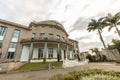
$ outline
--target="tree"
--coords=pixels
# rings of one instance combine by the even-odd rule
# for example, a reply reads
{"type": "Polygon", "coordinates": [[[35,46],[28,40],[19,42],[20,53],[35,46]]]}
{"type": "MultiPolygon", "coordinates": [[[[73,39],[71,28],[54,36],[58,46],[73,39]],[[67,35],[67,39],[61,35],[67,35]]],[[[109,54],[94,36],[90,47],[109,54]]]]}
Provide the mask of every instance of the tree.
{"type": "Polygon", "coordinates": [[[112,44],[114,45],[108,45],[108,48],[111,49],[118,49],[119,51],[120,47],[120,40],[114,39],[112,39],[112,44]]]}
{"type": "Polygon", "coordinates": [[[105,18],[105,22],[108,27],[109,25],[109,30],[108,28],[109,32],[114,26],[120,38],[120,32],[117,26],[118,25],[120,25],[120,12],[119,12],[114,15],[111,15],[109,12],[108,14],[105,18]]]}
{"type": "Polygon", "coordinates": [[[101,60],[101,56],[98,48],[93,48],[91,49],[90,49],[92,53],[95,53],[99,59],[97,60],[101,60]]]}
{"type": "Polygon", "coordinates": [[[118,50],[120,54],[120,40],[114,39],[112,39],[112,45],[108,45],[108,49],[118,49],[118,50]]]}
{"type": "Polygon", "coordinates": [[[102,30],[106,25],[103,19],[105,18],[101,18],[97,20],[93,19],[91,19],[91,22],[89,22],[87,30],[90,32],[93,31],[98,30],[98,33],[101,41],[105,49],[107,49],[104,41],[101,33],[102,33],[102,30]]]}
{"type": "Polygon", "coordinates": [[[93,61],[91,54],[88,54],[86,57],[86,59],[89,59],[89,61],[93,61]]]}

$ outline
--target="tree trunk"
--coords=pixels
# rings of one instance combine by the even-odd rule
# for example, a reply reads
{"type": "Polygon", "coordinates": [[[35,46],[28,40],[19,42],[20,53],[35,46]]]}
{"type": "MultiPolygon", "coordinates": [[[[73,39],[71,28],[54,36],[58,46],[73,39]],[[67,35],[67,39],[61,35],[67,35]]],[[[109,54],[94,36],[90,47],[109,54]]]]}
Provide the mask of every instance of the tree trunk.
{"type": "Polygon", "coordinates": [[[120,32],[116,25],[115,26],[116,30],[120,38],[120,32]]]}
{"type": "Polygon", "coordinates": [[[107,49],[107,48],[102,37],[100,30],[98,29],[99,36],[102,43],[105,49],[107,49]]]}

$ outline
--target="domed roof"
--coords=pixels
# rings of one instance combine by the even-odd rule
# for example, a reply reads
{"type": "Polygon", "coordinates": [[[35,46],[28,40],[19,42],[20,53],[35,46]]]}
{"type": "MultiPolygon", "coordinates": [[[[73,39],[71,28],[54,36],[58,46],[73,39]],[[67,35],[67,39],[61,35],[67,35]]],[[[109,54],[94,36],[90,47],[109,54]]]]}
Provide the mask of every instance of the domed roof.
{"type": "Polygon", "coordinates": [[[49,25],[57,27],[61,29],[68,35],[65,30],[62,24],[55,20],[45,20],[47,21],[42,21],[38,22],[34,21],[35,22],[31,22],[29,26],[32,25],[49,25]]]}
{"type": "Polygon", "coordinates": [[[56,26],[60,27],[64,29],[63,25],[57,21],[55,20],[48,20],[44,21],[38,22],[38,24],[45,24],[48,25],[46,24],[56,26]]]}

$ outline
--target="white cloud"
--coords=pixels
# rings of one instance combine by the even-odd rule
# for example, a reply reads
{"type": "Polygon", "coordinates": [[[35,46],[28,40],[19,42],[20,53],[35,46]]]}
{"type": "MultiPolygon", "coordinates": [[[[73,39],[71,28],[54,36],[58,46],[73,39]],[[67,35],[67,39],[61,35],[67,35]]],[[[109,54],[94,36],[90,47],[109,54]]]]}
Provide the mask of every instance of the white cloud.
{"type": "MultiPolygon", "coordinates": [[[[109,12],[113,14],[114,14],[120,10],[120,0],[0,0],[1,5],[0,6],[0,18],[1,18],[26,25],[27,25],[32,21],[34,20],[39,21],[50,19],[54,19],[60,21],[64,26],[67,32],[69,32],[70,36],[69,37],[73,39],[79,40],[80,44],[80,49],[83,50],[83,51],[92,47],[102,47],[101,41],[99,39],[99,35],[95,34],[98,32],[92,32],[88,33],[86,30],[87,26],[88,23],[91,18],[98,18],[104,16],[109,12]]],[[[107,44],[113,39],[111,38],[118,38],[118,35],[114,33],[114,29],[110,32],[107,31],[107,29],[104,29],[102,34],[104,39],[107,44]]]]}

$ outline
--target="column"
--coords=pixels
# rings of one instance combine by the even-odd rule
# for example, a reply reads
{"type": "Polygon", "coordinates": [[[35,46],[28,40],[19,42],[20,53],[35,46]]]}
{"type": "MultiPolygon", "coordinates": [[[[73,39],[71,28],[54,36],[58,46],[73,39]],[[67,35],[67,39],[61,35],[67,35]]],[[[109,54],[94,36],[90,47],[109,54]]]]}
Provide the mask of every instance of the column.
{"type": "Polygon", "coordinates": [[[66,48],[67,46],[66,51],[66,59],[69,59],[69,48],[67,44],[66,48]]]}
{"type": "Polygon", "coordinates": [[[33,43],[31,43],[30,47],[29,58],[29,62],[32,58],[33,54],[33,43]]]}
{"type": "Polygon", "coordinates": [[[72,50],[72,59],[74,59],[74,53],[75,55],[74,51],[74,47],[72,50]]]}
{"type": "Polygon", "coordinates": [[[22,53],[22,52],[24,45],[23,44],[19,45],[21,46],[18,58],[18,61],[20,61],[22,53]]]}
{"type": "Polygon", "coordinates": [[[72,59],[73,54],[72,56],[72,51],[71,49],[69,55],[70,59],[72,59]]]}
{"type": "Polygon", "coordinates": [[[47,58],[47,51],[48,53],[47,47],[47,43],[45,43],[44,46],[44,53],[43,51],[44,58],[47,58]]]}
{"type": "Polygon", "coordinates": [[[75,43],[74,46],[75,54],[77,54],[76,47],[75,43]]]}
{"type": "Polygon", "coordinates": [[[60,60],[60,43],[58,43],[57,46],[57,57],[59,63],[60,60]]]}

